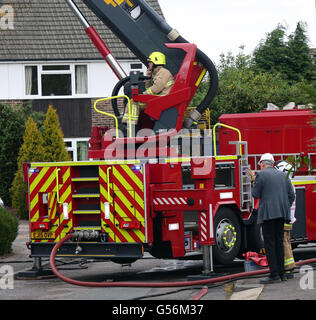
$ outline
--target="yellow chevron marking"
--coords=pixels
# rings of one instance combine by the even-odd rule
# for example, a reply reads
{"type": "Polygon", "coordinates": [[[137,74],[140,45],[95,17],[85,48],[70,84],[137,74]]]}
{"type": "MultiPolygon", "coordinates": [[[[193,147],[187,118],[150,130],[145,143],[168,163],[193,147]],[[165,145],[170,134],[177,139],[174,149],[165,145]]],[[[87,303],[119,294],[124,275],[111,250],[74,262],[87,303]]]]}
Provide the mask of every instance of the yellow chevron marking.
{"type": "MultiPolygon", "coordinates": [[[[126,207],[134,217],[134,208],[130,202],[125,196],[123,192],[119,191],[120,192],[116,192],[116,196],[123,202],[126,207]]],[[[126,217],[128,216],[118,205],[116,201],[115,203],[115,210],[119,213],[121,217],[126,217]],[[117,208],[117,207],[121,210],[116,210],[117,208]]],[[[113,186],[116,187],[116,185],[113,186]]]]}
{"type": "MultiPolygon", "coordinates": [[[[123,186],[125,190],[129,190],[132,191],[133,189],[131,185],[125,180],[116,168],[115,166],[113,169],[113,174],[120,182],[123,186]]],[[[115,184],[114,186],[114,190],[120,190],[115,184]]]]}
{"type": "MultiPolygon", "coordinates": [[[[134,230],[135,233],[139,238],[141,242],[145,242],[145,234],[144,234],[139,230],[134,230]]],[[[142,223],[141,223],[142,225],[144,224],[142,223]]]]}
{"type": "Polygon", "coordinates": [[[143,210],[144,208],[144,199],[141,197],[139,195],[136,191],[135,194],[135,200],[139,205],[143,210]]]}
{"type": "Polygon", "coordinates": [[[55,171],[54,171],[45,182],[41,188],[39,192],[43,192],[47,191],[48,187],[49,187],[56,177],[55,171]]]}
{"type": "Polygon", "coordinates": [[[70,168],[68,168],[64,174],[63,176],[63,180],[66,181],[69,179],[70,175],[70,168]]]}
{"type": "Polygon", "coordinates": [[[51,219],[55,219],[56,215],[57,207],[57,202],[54,206],[55,198],[56,198],[56,194],[54,191],[53,193],[49,193],[48,198],[49,196],[49,215],[51,219]]]}
{"type": "Polygon", "coordinates": [[[39,201],[39,196],[37,193],[32,200],[30,204],[30,207],[31,211],[32,211],[39,201]]]}
{"type": "MultiPolygon", "coordinates": [[[[132,198],[134,198],[133,194],[137,194],[133,188],[122,176],[117,169],[113,165],[113,175],[119,180],[123,187],[123,191],[119,189],[117,185],[113,183],[110,183],[109,188],[110,193],[115,192],[117,197],[122,201],[133,216],[135,216],[135,212],[137,212],[123,192],[129,192],[132,198]]],[[[118,215],[124,219],[128,217],[126,213],[110,195],[108,195],[108,191],[104,184],[100,184],[100,194],[104,196],[107,201],[111,203],[114,201],[114,208],[118,215]]],[[[125,238],[127,242],[136,242],[131,235],[129,230],[123,230],[116,227],[116,232],[120,232],[121,235],[125,238]]],[[[143,186],[139,179],[128,166],[124,165],[126,171],[127,170],[130,176],[132,174],[131,178],[135,181],[136,177],[142,189],[143,186]]],[[[100,167],[99,174],[100,178],[107,183],[108,180],[106,172],[100,167]]],[[[132,230],[138,237],[143,243],[145,240],[145,235],[139,230],[132,230]]],[[[108,227],[103,227],[104,229],[113,233],[114,241],[117,242],[122,242],[116,234],[108,227]]],[[[113,225],[116,225],[117,221],[112,213],[110,216],[110,220],[113,225]]],[[[139,195],[137,195],[137,199],[140,200],[139,202],[142,207],[144,206],[143,201],[139,195]]],[[[104,212],[104,203],[101,203],[101,211],[104,212]]],[[[143,220],[142,223],[143,226],[143,220]]]]}
{"type": "Polygon", "coordinates": [[[100,166],[99,169],[99,175],[102,179],[102,180],[106,181],[107,176],[106,175],[106,174],[100,166]]]}
{"type": "Polygon", "coordinates": [[[71,192],[71,186],[70,184],[62,195],[61,194],[60,200],[61,202],[65,202],[68,197],[70,196],[71,192]]]}
{"type": "MultiPolygon", "coordinates": [[[[127,242],[132,243],[130,242],[135,242],[135,241],[131,236],[128,231],[129,230],[124,230],[117,228],[117,232],[118,230],[122,235],[127,241],[127,242]]],[[[126,216],[124,212],[116,202],[115,207],[115,211],[122,217],[126,216]]],[[[137,234],[137,232],[135,232],[141,240],[143,234],[141,232],[137,234]]],[[[116,241],[120,241],[118,237],[117,237],[116,241]]],[[[134,231],[136,231],[135,229],[134,231]]]]}
{"type": "MultiPolygon", "coordinates": [[[[124,170],[131,178],[136,184],[140,189],[142,192],[143,190],[143,183],[139,178],[131,169],[128,165],[123,165],[121,166],[124,170]]],[[[143,174],[143,167],[140,172],[143,174]]]]}
{"type": "MultiPolygon", "coordinates": [[[[115,241],[115,235],[113,231],[109,226],[105,226],[103,221],[101,225],[101,226],[109,235],[112,240],[115,241]]],[[[100,185],[100,192],[108,202],[112,201],[112,198],[108,196],[107,190],[101,183],[100,185]]],[[[113,214],[110,214],[110,220],[113,225],[115,225],[115,221],[114,216],[113,214]]],[[[103,214],[105,210],[103,201],[100,204],[101,211],[103,214]]],[[[101,170],[100,169],[100,174],[101,176],[101,171],[104,172],[101,170]]]]}
{"type": "MultiPolygon", "coordinates": [[[[133,238],[129,234],[128,230],[122,230],[118,228],[116,228],[117,231],[121,233],[123,237],[128,241],[126,242],[135,242],[133,238]]],[[[115,201],[115,210],[122,218],[127,217],[126,213],[123,210],[115,201]]],[[[124,202],[127,208],[130,208],[131,204],[126,198],[122,192],[118,195],[122,201],[123,202],[124,202]]],[[[143,233],[139,230],[135,230],[134,229],[135,235],[136,233],[140,240],[144,242],[145,241],[145,237],[143,233]]],[[[110,216],[110,220],[115,226],[116,222],[113,213],[110,216]]],[[[105,188],[101,186],[101,194],[107,195],[107,192],[105,188]]],[[[115,238],[115,242],[121,242],[121,240],[116,235],[113,231],[112,231],[115,238]]],[[[104,204],[101,203],[101,207],[104,213],[104,204]]],[[[113,185],[114,189],[118,189],[116,185],[115,184],[113,185]]],[[[111,230],[108,226],[106,229],[111,230]]]]}
{"type": "Polygon", "coordinates": [[[35,189],[38,184],[42,179],[45,174],[46,174],[49,169],[50,168],[42,168],[39,173],[38,173],[36,178],[34,180],[30,186],[30,192],[31,194],[34,189],[35,189]]]}
{"type": "MultiPolygon", "coordinates": [[[[104,187],[101,183],[100,186],[100,193],[104,196],[107,201],[108,202],[112,203],[113,202],[113,198],[112,198],[110,193],[109,195],[106,188],[104,188],[104,187]]],[[[100,205],[103,205],[103,213],[104,211],[104,205],[103,203],[100,205]]]]}
{"type": "MultiPolygon", "coordinates": [[[[117,195],[120,199],[130,211],[131,212],[134,217],[135,215],[134,207],[133,209],[131,206],[132,205],[129,201],[124,195],[123,192],[119,192],[121,193],[117,195]]],[[[118,204],[119,203],[115,202],[115,211],[123,218],[128,218],[128,216],[124,211],[118,204]]],[[[138,236],[141,241],[145,241],[145,237],[143,233],[139,230],[134,229],[135,234],[138,236]]],[[[118,229],[127,240],[126,234],[128,234],[128,230],[124,230],[118,229]]],[[[135,242],[135,240],[131,237],[127,237],[131,240],[128,242],[135,242]]]]}

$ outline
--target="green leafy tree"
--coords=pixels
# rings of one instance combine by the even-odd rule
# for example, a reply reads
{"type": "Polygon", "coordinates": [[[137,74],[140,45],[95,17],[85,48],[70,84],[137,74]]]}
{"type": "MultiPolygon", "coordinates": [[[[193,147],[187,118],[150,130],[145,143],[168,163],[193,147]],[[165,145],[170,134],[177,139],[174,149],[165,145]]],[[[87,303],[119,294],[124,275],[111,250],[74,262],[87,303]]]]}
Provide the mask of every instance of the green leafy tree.
{"type": "Polygon", "coordinates": [[[59,161],[67,161],[71,160],[66,148],[65,144],[63,140],[63,132],[62,132],[58,116],[56,110],[51,106],[49,106],[44,123],[43,141],[43,145],[45,150],[45,156],[44,161],[50,162],[59,161]]]}
{"type": "Polygon", "coordinates": [[[313,104],[314,111],[316,112],[316,81],[313,81],[309,82],[305,81],[300,84],[300,87],[306,95],[306,98],[307,102],[313,104]]]}
{"type": "Polygon", "coordinates": [[[0,208],[0,256],[4,254],[11,253],[12,251],[12,243],[15,239],[17,235],[18,231],[18,222],[16,218],[7,210],[1,207],[0,208]]]}
{"type": "MultiPolygon", "coordinates": [[[[315,114],[316,110],[316,81],[312,81],[310,82],[304,81],[306,82],[301,83],[300,87],[302,91],[306,94],[306,101],[311,104],[313,105],[313,110],[315,114]]],[[[313,124],[315,128],[316,126],[316,119],[315,119],[313,124]]],[[[314,145],[316,150],[316,136],[314,139],[315,144],[314,145]]]]}
{"type": "Polygon", "coordinates": [[[11,107],[4,105],[0,105],[0,197],[3,201],[5,205],[10,206],[11,204],[11,200],[9,190],[15,173],[17,169],[17,155],[23,138],[24,124],[24,120],[22,116],[18,113],[14,111],[11,107]]]}
{"type": "Polygon", "coordinates": [[[306,31],[306,26],[303,22],[299,22],[294,32],[289,36],[288,44],[288,60],[289,68],[287,76],[289,80],[299,81],[304,79],[311,80],[314,72],[315,67],[313,63],[312,58],[310,54],[310,49],[308,45],[308,39],[306,31]]]}
{"type": "Polygon", "coordinates": [[[27,162],[45,162],[49,161],[54,162],[70,160],[69,154],[67,153],[63,139],[63,134],[61,130],[59,120],[56,111],[51,107],[49,107],[46,116],[43,127],[43,134],[39,131],[37,124],[31,116],[26,123],[25,133],[23,139],[23,143],[19,151],[19,154],[17,162],[17,170],[15,174],[11,189],[10,189],[12,200],[12,205],[19,217],[26,219],[28,216],[26,204],[26,196],[27,186],[24,181],[23,168],[23,164],[27,162]]]}
{"type": "Polygon", "coordinates": [[[44,160],[45,152],[43,145],[43,139],[41,134],[36,123],[31,116],[27,121],[26,125],[25,132],[23,139],[23,143],[19,151],[17,163],[17,168],[12,185],[10,189],[12,201],[12,205],[15,210],[17,214],[20,218],[25,219],[28,217],[26,202],[27,185],[24,181],[23,164],[27,162],[35,161],[39,162],[44,160]]]}
{"type": "Polygon", "coordinates": [[[219,90],[210,108],[213,123],[217,122],[219,116],[224,113],[234,113],[257,112],[266,107],[268,102],[281,106],[285,106],[288,102],[293,101],[300,103],[304,102],[304,95],[301,91],[298,85],[289,86],[287,81],[278,73],[259,72],[253,69],[251,57],[243,53],[243,46],[236,57],[229,53],[226,55],[222,54],[218,68],[219,74],[219,90]]]}
{"type": "MultiPolygon", "coordinates": [[[[212,123],[217,122],[219,116],[224,113],[237,113],[261,111],[270,102],[279,106],[283,106],[292,101],[298,104],[314,103],[308,98],[315,92],[315,87],[309,85],[302,91],[302,85],[306,80],[310,81],[316,77],[316,64],[313,63],[308,44],[308,38],[306,30],[306,24],[299,22],[294,32],[288,36],[286,34],[286,29],[281,23],[271,32],[267,34],[265,39],[261,40],[252,55],[245,55],[243,46],[240,47],[240,52],[235,56],[230,52],[221,55],[220,63],[216,66],[219,73],[219,88],[217,94],[210,107],[212,119],[212,123]]],[[[191,103],[191,106],[197,106],[202,100],[206,94],[209,87],[208,81],[204,81],[200,86],[191,103]]]]}
{"type": "Polygon", "coordinates": [[[8,105],[0,104],[0,196],[6,206],[11,206],[11,199],[9,189],[12,183],[17,167],[17,158],[23,139],[23,134],[25,130],[25,124],[29,116],[32,116],[41,128],[45,114],[33,111],[32,108],[31,103],[27,103],[23,105],[19,105],[14,108],[8,105]]]}
{"type": "Polygon", "coordinates": [[[285,39],[286,34],[286,30],[283,25],[279,24],[276,29],[269,33],[267,33],[266,39],[262,39],[259,44],[254,51],[253,56],[254,67],[257,72],[265,72],[274,73],[287,74],[288,64],[288,50],[285,39]]]}
{"type": "Polygon", "coordinates": [[[253,67],[256,72],[261,72],[278,73],[285,79],[292,83],[300,81],[304,79],[311,80],[315,71],[315,66],[312,61],[308,44],[308,38],[306,28],[306,24],[302,22],[298,22],[295,31],[287,37],[286,32],[286,28],[280,24],[271,32],[267,34],[266,39],[262,40],[254,51],[253,56],[253,67]]]}

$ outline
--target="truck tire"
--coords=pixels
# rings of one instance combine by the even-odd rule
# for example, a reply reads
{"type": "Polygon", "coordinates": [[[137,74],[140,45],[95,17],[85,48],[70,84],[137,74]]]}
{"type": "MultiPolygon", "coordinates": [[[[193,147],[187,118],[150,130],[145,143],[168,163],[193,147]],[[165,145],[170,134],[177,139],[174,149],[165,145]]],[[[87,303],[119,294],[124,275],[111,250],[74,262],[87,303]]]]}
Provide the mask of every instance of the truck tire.
{"type": "Polygon", "coordinates": [[[214,223],[215,245],[213,246],[214,262],[218,264],[226,265],[232,263],[238,254],[240,249],[241,241],[241,229],[239,221],[236,215],[233,210],[228,207],[222,207],[216,214],[214,219],[214,223]]]}

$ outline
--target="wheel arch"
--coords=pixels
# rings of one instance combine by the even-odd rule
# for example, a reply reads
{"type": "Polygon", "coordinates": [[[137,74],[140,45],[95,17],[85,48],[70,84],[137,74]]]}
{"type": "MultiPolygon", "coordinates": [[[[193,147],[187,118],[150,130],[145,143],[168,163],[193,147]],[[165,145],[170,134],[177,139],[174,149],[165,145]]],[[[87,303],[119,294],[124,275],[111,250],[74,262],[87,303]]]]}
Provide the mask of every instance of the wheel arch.
{"type": "Polygon", "coordinates": [[[231,209],[236,215],[236,216],[238,219],[241,227],[243,225],[243,221],[241,217],[241,212],[237,204],[237,202],[233,201],[229,202],[220,202],[217,204],[213,213],[213,218],[215,218],[215,216],[218,212],[219,210],[224,208],[227,207],[231,209]]]}

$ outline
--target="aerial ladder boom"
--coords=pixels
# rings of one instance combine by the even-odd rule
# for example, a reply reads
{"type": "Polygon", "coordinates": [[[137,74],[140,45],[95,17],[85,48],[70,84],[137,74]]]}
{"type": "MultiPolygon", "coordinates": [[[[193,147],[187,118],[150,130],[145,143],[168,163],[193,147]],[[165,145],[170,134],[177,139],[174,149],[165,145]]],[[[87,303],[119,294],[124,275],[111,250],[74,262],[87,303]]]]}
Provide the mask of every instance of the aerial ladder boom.
{"type": "MultiPolygon", "coordinates": [[[[178,73],[184,61],[186,53],[181,48],[169,47],[165,44],[172,43],[188,43],[177,31],[167,24],[165,20],[143,0],[82,0],[118,38],[146,65],[147,63],[147,58],[151,52],[158,51],[163,52],[167,58],[167,68],[175,75],[178,73]]],[[[191,114],[189,120],[185,123],[185,127],[190,127],[194,121],[197,121],[208,107],[216,94],[218,83],[218,78],[216,70],[211,60],[201,51],[197,48],[196,55],[196,61],[208,71],[210,76],[210,87],[208,92],[203,100],[200,104],[191,114]]],[[[87,32],[100,51],[100,40],[95,33],[95,30],[91,28],[73,0],[66,0],[84,26],[87,32]]],[[[112,55],[106,54],[106,60],[120,79],[124,78],[124,72],[121,72],[120,68],[112,55]]]]}

